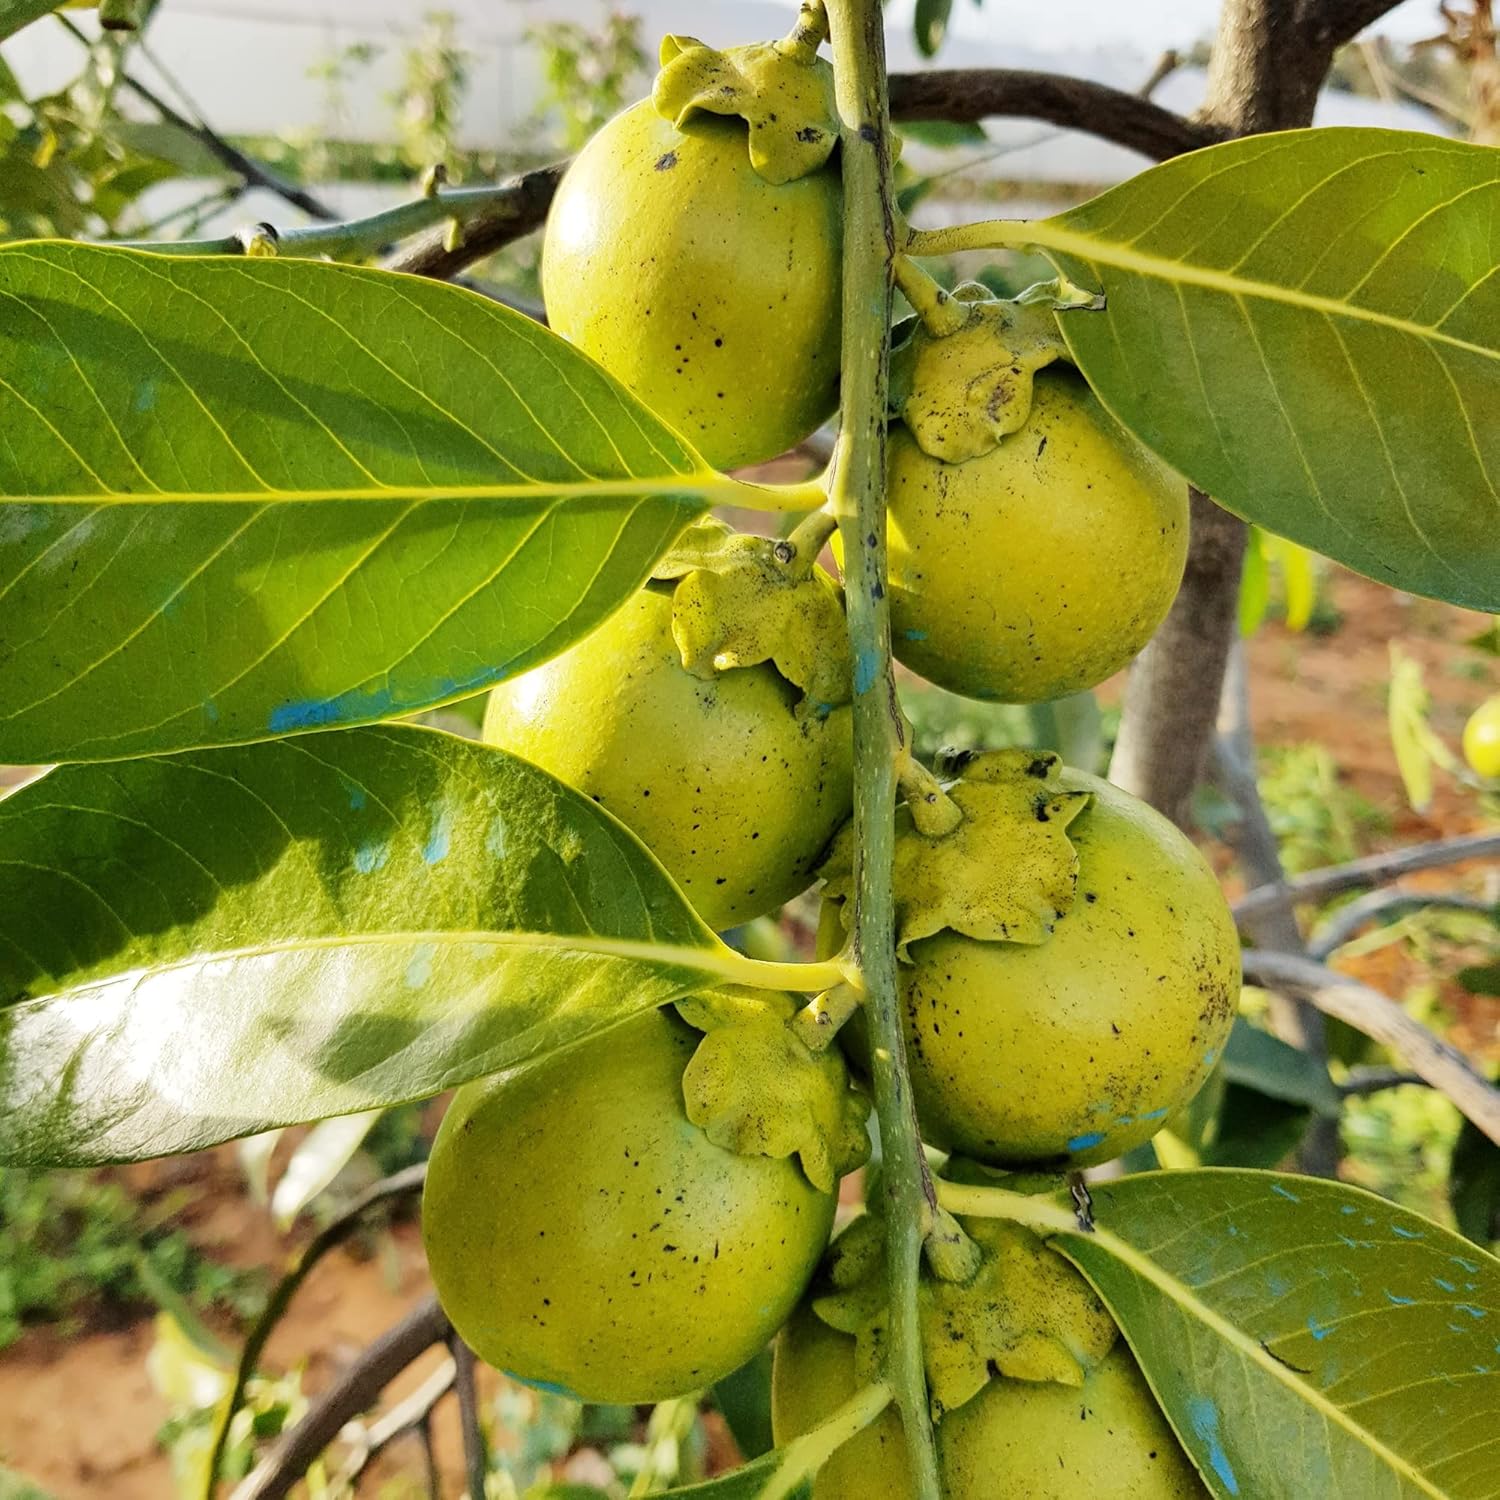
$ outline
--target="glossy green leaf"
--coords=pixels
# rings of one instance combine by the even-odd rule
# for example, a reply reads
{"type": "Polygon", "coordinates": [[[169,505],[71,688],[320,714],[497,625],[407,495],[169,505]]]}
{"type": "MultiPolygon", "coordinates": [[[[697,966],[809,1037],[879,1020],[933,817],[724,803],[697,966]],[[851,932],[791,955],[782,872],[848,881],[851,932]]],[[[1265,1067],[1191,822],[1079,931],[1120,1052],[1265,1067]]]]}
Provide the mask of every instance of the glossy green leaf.
{"type": "Polygon", "coordinates": [[[946,34],[953,0],[916,0],[913,24],[915,41],[919,50],[924,57],[932,57],[938,51],[946,34]]]}
{"type": "Polygon", "coordinates": [[[419,278],[306,260],[174,257],[42,241],[0,247],[0,762],[110,759],[388,718],[474,693],[557,652],[605,619],[643,580],[679,531],[714,499],[747,490],[718,475],[598,367],[535,322],[474,293],[419,278]]]}
{"type": "Polygon", "coordinates": [[[1489,1500],[1500,1463],[1500,1262],[1444,1228],[1360,1190],[1327,1181],[1254,1172],[1197,1170],[1146,1174],[1092,1187],[1095,1233],[1083,1233],[1073,1222],[1048,1240],[1082,1270],[1114,1313],[1172,1424],[1216,1496],[1261,1500],[1439,1496],[1454,1500],[1489,1500]]]}
{"type": "Polygon", "coordinates": [[[1449,1171],[1449,1199],[1459,1228],[1469,1239],[1488,1248],[1500,1240],[1500,1148],[1471,1121],[1464,1120],[1453,1149],[1449,1171]]]}
{"type": "Polygon", "coordinates": [[[1071,352],[1100,397],[1122,422],[1196,484],[1234,512],[1393,586],[1481,609],[1500,610],[1500,209],[1500,151],[1428,135],[1368,129],[1319,129],[1250,137],[1171,160],[1031,229],[1030,237],[1073,281],[1106,292],[1108,310],[1060,318],[1071,352]]]}
{"type": "MultiPolygon", "coordinates": [[[[773,1452],[743,1467],[709,1481],[659,1492],[662,1500],[759,1500],[768,1484],[776,1478],[780,1465],[780,1454],[773,1452]]],[[[812,1486],[805,1480],[786,1493],[786,1500],[811,1500],[812,1486]]]]}
{"type": "Polygon", "coordinates": [[[769,1348],[762,1351],[738,1370],[716,1383],[713,1389],[714,1399],[742,1455],[748,1459],[755,1459],[770,1451],[774,1445],[771,1416],[771,1390],[772,1356],[769,1348]]]}
{"type": "Polygon", "coordinates": [[[717,941],[636,838],[595,804],[518,758],[438,731],[392,725],[102,765],[58,767],[0,802],[0,1160],[32,1165],[92,1163],[183,1152],[274,1127],[418,1098],[561,1047],[750,964],[717,941]]]}
{"type": "Polygon", "coordinates": [[[1311,1112],[1306,1106],[1239,1085],[1225,1084],[1211,1139],[1200,1153],[1202,1166],[1270,1169],[1280,1166],[1300,1143],[1310,1122],[1311,1112]]]}
{"type": "Polygon", "coordinates": [[[1343,1103],[1324,1062],[1237,1017],[1225,1046],[1223,1070],[1228,1083],[1253,1089],[1272,1098],[1303,1105],[1325,1115],[1337,1116],[1343,1103]]]}
{"type": "Polygon", "coordinates": [[[67,0],[0,0],[0,42],[12,35],[33,21],[61,8],[67,0]]]}

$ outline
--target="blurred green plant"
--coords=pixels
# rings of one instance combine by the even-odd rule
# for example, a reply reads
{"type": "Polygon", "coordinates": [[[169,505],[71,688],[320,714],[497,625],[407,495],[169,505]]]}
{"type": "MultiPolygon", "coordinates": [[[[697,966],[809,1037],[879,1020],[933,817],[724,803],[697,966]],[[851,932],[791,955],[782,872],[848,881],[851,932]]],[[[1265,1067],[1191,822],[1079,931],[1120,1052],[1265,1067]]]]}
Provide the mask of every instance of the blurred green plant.
{"type": "Polygon", "coordinates": [[[1286,871],[1293,874],[1323,866],[1345,863],[1366,852],[1372,838],[1390,831],[1390,816],[1343,780],[1330,749],[1317,743],[1265,747],[1260,753],[1260,790],[1270,824],[1277,838],[1286,871]]]}
{"type": "Polygon", "coordinates": [[[129,1311],[157,1301],[156,1288],[167,1288],[197,1309],[225,1309],[241,1317],[252,1315],[261,1302],[265,1275],[219,1265],[204,1257],[181,1229],[170,1227],[184,1205],[186,1194],[172,1193],[145,1207],[119,1184],[85,1172],[30,1173],[6,1167],[0,1170],[0,1350],[15,1342],[30,1322],[55,1322],[72,1331],[102,1310],[129,1311]]]}
{"type": "Polygon", "coordinates": [[[526,37],[540,49],[545,89],[543,111],[559,121],[561,144],[569,151],[577,150],[609,119],[642,92],[649,57],[641,42],[641,18],[612,8],[597,30],[575,22],[552,23],[531,29],[526,37]]]}
{"type": "Polygon", "coordinates": [[[459,163],[458,132],[464,95],[468,83],[471,54],[457,44],[457,18],[452,11],[435,10],[425,13],[422,29],[415,41],[402,50],[403,85],[388,98],[396,112],[401,157],[407,166],[417,170],[441,164],[454,176],[459,163]]]}

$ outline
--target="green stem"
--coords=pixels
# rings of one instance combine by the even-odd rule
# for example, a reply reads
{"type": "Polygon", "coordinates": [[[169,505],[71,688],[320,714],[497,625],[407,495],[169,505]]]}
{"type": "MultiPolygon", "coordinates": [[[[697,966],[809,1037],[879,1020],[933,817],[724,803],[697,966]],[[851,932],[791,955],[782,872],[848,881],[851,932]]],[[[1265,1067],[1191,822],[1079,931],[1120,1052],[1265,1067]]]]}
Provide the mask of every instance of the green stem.
{"type": "Polygon", "coordinates": [[[126,241],[124,247],[177,256],[244,255],[251,242],[274,246],[275,253],[294,257],[345,260],[367,259],[394,242],[447,221],[459,225],[523,200],[524,189],[517,181],[491,185],[430,193],[365,218],[284,229],[262,224],[219,239],[180,241],[126,241]]]}
{"type": "Polygon", "coordinates": [[[954,1214],[966,1217],[998,1218],[1017,1223],[1037,1231],[1068,1232],[1078,1230],[1077,1214],[1046,1195],[1028,1195],[993,1187],[964,1185],[944,1182],[938,1185],[938,1195],[943,1208],[954,1214]]]}
{"type": "Polygon", "coordinates": [[[953,297],[927,272],[905,254],[897,258],[895,269],[896,283],[925,328],[935,336],[944,336],[959,331],[968,323],[972,309],[953,297]]]}
{"type": "Polygon", "coordinates": [[[988,250],[1029,247],[1045,243],[1045,221],[1010,220],[999,219],[962,224],[929,230],[911,230],[904,248],[909,255],[935,257],[971,250],[988,250]]]}
{"type": "Polygon", "coordinates": [[[812,1476],[845,1443],[849,1441],[879,1416],[892,1401],[893,1393],[889,1384],[878,1382],[859,1391],[816,1428],[787,1444],[781,1451],[780,1462],[775,1474],[760,1491],[757,1500],[784,1500],[806,1479],[812,1476]]]}
{"type": "Polygon", "coordinates": [[[914,1500],[942,1500],[928,1405],[918,1315],[920,1252],[936,1206],[916,1123],[907,1068],[896,971],[892,879],[897,768],[905,750],[905,730],[891,667],[886,571],[885,432],[894,269],[900,237],[892,191],[889,120],[881,7],[877,0],[827,0],[839,112],[844,196],[842,414],[831,497],[842,531],[850,636],[855,668],[855,952],[864,976],[872,1046],[871,1067],[882,1146],[890,1320],[884,1370],[901,1413],[914,1500]]]}

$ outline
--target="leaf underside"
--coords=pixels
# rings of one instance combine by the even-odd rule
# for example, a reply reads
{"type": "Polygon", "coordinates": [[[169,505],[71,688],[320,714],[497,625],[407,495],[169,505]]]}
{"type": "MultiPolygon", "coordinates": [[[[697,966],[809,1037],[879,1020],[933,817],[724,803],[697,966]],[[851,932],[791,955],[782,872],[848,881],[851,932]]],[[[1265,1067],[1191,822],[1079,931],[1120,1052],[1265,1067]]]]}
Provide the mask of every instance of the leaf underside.
{"type": "Polygon", "coordinates": [[[0,248],[0,762],[110,759],[384,719],[469,695],[556,653],[597,625],[638,586],[681,529],[703,511],[712,470],[605,373],[555,335],[490,299],[424,279],[319,262],[235,257],[175,258],[79,244],[34,241],[0,248]]]}
{"type": "Polygon", "coordinates": [[[1441,1227],[1361,1190],[1330,1182],[1240,1170],[1194,1170],[1144,1174],[1092,1187],[1096,1233],[1063,1232],[1048,1241],[1081,1268],[1112,1310],[1175,1429],[1216,1496],[1261,1500],[1370,1500],[1441,1496],[1453,1500],[1491,1500],[1500,1460],[1500,1261],[1441,1227]]]}
{"type": "Polygon", "coordinates": [[[1256,136],[1176,158],[1036,227],[1036,243],[1071,279],[1106,292],[1105,313],[1069,312],[1059,318],[1073,357],[1111,412],[1193,482],[1231,510],[1385,583],[1481,610],[1500,610],[1500,155],[1492,148],[1407,132],[1327,128],[1256,136]]]}
{"type": "Polygon", "coordinates": [[[418,1098],[580,1040],[697,987],[729,956],[642,845],[606,812],[522,760],[438,731],[389,725],[117,763],[60,767],[0,801],[0,1159],[29,1165],[86,1164],[194,1150],[237,1135],[418,1098]]]}

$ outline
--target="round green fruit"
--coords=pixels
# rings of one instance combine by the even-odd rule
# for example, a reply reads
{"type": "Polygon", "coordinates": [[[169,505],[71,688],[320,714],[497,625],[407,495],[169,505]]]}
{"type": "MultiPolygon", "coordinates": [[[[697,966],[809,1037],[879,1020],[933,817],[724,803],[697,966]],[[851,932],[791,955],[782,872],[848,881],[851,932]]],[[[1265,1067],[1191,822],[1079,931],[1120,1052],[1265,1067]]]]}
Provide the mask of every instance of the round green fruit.
{"type": "Polygon", "coordinates": [[[849,811],[852,803],[852,712],[846,704],[827,713],[797,713],[794,692],[770,662],[699,676],[685,670],[672,633],[673,605],[670,590],[648,586],[593,634],[548,663],[496,687],[488,701],[484,739],[537,765],[593,798],[623,821],[650,847],[709,925],[721,930],[766,913],[806,888],[820,854],[849,811]]]}
{"type": "MultiPolygon", "coordinates": [[[[968,1403],[945,1414],[935,1430],[945,1500],[1074,1500],[1083,1495],[1115,1500],[1199,1500],[1208,1494],[1170,1429],[1122,1339],[1079,1387],[994,1377],[968,1403]]],[[[785,1327],[776,1342],[772,1386],[772,1431],[780,1446],[830,1417],[857,1389],[854,1339],[828,1327],[806,1306],[785,1327]]],[[[876,1422],[837,1451],[815,1480],[812,1500],[904,1500],[914,1494],[908,1475],[899,1419],[889,1408],[876,1422]]]]}
{"type": "Polygon", "coordinates": [[[902,663],[946,689],[976,698],[1021,703],[1051,700],[1092,687],[1127,664],[1155,632],[1175,596],[1185,565],[1188,525],[1186,484],[1116,424],[1077,373],[1059,364],[1036,374],[1030,417],[983,456],[951,464],[925,453],[905,425],[893,425],[888,447],[889,563],[893,650],[902,663]]]}
{"type": "Polygon", "coordinates": [[[1467,721],[1462,738],[1464,757],[1473,771],[1486,778],[1500,778],[1500,694],[1488,699],[1477,708],[1467,721]]]}
{"type": "Polygon", "coordinates": [[[578,1046],[457,1091],[434,1142],[423,1201],[423,1231],[431,1273],[444,1309],[465,1341],[488,1363],[524,1381],[564,1391],[582,1401],[629,1404],[661,1400],[701,1388],[736,1369],[763,1348],[793,1309],[830,1235],[836,1200],[812,1187],[793,1160],[741,1155],[714,1145],[685,1115],[682,1075],[702,1036],[668,1011],[653,1011],[578,1046]]]}
{"type": "MultiPolygon", "coordinates": [[[[980,940],[948,928],[912,942],[899,971],[911,1078],[923,1138],[932,1145],[999,1166],[1088,1165],[1112,1159],[1147,1141],[1202,1086],[1225,1043],[1238,1002],[1240,971],[1237,931],[1214,874],[1192,843],[1154,809],[1099,779],[1069,768],[1060,771],[1061,788],[1093,798],[1065,830],[1077,854],[1077,882],[1071,907],[1040,943],[980,940]]],[[[965,811],[982,836],[985,810],[981,803],[965,811]]],[[[1012,873],[1000,862],[992,879],[1005,882],[1012,873]]],[[[923,838],[908,828],[899,841],[923,838]]],[[[898,862],[897,903],[904,901],[898,862]]]]}
{"type": "Polygon", "coordinates": [[[832,414],[837,402],[840,319],[841,189],[837,168],[826,166],[781,186],[768,183],[751,165],[746,124],[736,117],[698,116],[677,129],[644,100],[613,119],[583,149],[564,176],[549,212],[542,255],[542,287],[550,325],[609,370],[720,469],[764,461],[797,444],[832,414]]]}

